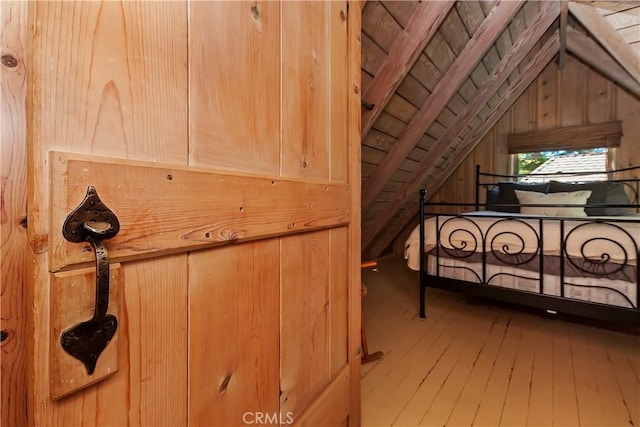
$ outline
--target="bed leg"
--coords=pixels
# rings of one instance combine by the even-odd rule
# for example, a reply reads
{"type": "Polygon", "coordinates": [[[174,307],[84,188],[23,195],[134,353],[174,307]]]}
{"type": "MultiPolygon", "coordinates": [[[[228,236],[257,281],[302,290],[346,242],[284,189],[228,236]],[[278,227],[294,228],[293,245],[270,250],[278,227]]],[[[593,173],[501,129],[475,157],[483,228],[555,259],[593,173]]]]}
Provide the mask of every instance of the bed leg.
{"type": "Polygon", "coordinates": [[[422,282],[424,279],[421,278],[420,282],[420,318],[426,318],[425,309],[425,287],[422,282]]]}

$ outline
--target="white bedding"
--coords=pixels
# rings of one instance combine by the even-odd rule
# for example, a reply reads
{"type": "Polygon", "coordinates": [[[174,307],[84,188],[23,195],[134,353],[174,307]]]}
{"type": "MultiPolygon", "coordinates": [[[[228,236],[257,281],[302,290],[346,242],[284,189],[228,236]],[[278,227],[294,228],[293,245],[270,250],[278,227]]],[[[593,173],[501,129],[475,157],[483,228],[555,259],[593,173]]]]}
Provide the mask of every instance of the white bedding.
{"type": "MultiPolygon", "coordinates": [[[[485,245],[488,252],[492,249],[508,253],[537,253],[538,237],[540,233],[540,222],[538,218],[532,218],[519,214],[488,211],[469,212],[460,218],[453,216],[439,216],[439,225],[441,229],[441,246],[482,252],[482,236],[486,236],[485,245]],[[507,220],[499,222],[507,218],[514,218],[518,221],[507,220]],[[473,222],[464,217],[469,217],[473,222]]],[[[611,262],[624,263],[626,254],[626,263],[635,264],[640,243],[640,223],[637,216],[626,217],[588,217],[589,221],[598,220],[615,222],[615,226],[608,222],[600,223],[571,220],[564,220],[564,233],[565,237],[575,228],[567,242],[567,255],[582,259],[583,254],[591,259],[598,259],[604,254],[609,254],[611,262]],[[588,243],[583,243],[590,239],[595,239],[588,243]]],[[[543,217],[543,254],[552,255],[559,255],[561,250],[561,221],[553,217],[543,217]]],[[[414,270],[419,270],[419,227],[416,227],[405,242],[404,256],[409,267],[414,270]]],[[[434,248],[436,243],[436,218],[425,219],[425,253],[434,248]]]]}
{"type": "MultiPolygon", "coordinates": [[[[600,278],[576,277],[570,277],[565,280],[565,288],[564,297],[569,298],[629,308],[635,305],[638,290],[636,284],[620,280],[612,280],[600,278]],[[621,295],[617,292],[623,293],[631,302],[631,303],[621,295]]],[[[539,273],[515,268],[508,266],[487,265],[486,272],[488,278],[492,278],[488,283],[496,286],[538,293],[539,289],[539,273]]],[[[458,259],[440,258],[440,276],[471,282],[478,282],[478,277],[482,277],[482,263],[467,263],[458,259]]],[[[544,287],[543,294],[560,296],[560,277],[544,273],[543,278],[544,287]]],[[[436,257],[430,255],[427,262],[429,274],[436,275],[436,257]]]]}

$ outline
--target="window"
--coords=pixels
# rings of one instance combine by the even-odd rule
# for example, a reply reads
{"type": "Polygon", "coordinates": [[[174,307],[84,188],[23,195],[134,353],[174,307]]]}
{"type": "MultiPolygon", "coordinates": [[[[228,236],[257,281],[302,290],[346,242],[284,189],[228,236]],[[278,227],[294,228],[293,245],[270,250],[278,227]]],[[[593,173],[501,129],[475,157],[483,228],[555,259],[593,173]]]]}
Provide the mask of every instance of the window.
{"type": "MultiPolygon", "coordinates": [[[[607,171],[607,148],[596,148],[577,150],[562,150],[522,153],[517,153],[517,173],[522,175],[531,174],[571,173],[572,174],[583,172],[601,171],[603,172],[607,171]]],[[[606,174],[581,175],[580,180],[588,181],[607,180],[606,174]]],[[[535,177],[524,177],[519,180],[529,182],[540,182],[546,179],[542,177],[535,177]]],[[[576,180],[576,175],[565,178],[570,181],[576,180]]],[[[563,177],[554,177],[554,180],[563,181],[563,177]]]]}

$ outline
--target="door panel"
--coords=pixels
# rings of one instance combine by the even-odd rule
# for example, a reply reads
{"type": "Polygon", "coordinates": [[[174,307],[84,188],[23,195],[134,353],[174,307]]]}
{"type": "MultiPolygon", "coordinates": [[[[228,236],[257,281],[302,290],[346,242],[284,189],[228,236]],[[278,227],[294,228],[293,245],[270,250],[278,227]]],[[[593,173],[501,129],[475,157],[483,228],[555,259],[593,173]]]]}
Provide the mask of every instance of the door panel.
{"type": "Polygon", "coordinates": [[[279,366],[277,356],[279,349],[279,326],[280,322],[279,279],[280,263],[278,238],[191,253],[189,257],[190,297],[189,362],[189,423],[194,426],[207,425],[241,425],[254,417],[242,417],[246,413],[267,413],[274,414],[278,412],[279,366]]]}
{"type": "Polygon", "coordinates": [[[190,164],[276,175],[280,173],[280,6],[278,2],[209,2],[195,1],[190,4],[189,31],[190,35],[189,58],[191,84],[199,89],[190,92],[191,123],[190,152],[190,164]],[[215,38],[211,32],[215,28],[215,38]]]}
{"type": "MultiPolygon", "coordinates": [[[[47,325],[48,305],[41,300],[49,292],[36,292],[35,303],[45,309],[34,314],[34,323],[40,329],[35,338],[35,344],[38,349],[35,359],[35,382],[31,385],[33,392],[33,407],[29,410],[35,425],[46,426],[120,426],[128,425],[173,426],[186,424],[187,374],[186,351],[177,351],[187,348],[187,287],[186,254],[124,264],[122,296],[118,328],[119,340],[119,371],[99,383],[54,402],[50,400],[49,383],[49,346],[45,339],[47,331],[42,325],[47,325]]],[[[37,283],[48,283],[41,278],[36,277],[37,283]]],[[[46,267],[46,262],[37,264],[46,267]]],[[[47,276],[46,268],[41,270],[47,276]]],[[[43,254],[36,258],[42,260],[43,254]]]]}
{"type": "Polygon", "coordinates": [[[188,155],[187,62],[187,2],[112,2],[37,2],[32,5],[31,20],[36,27],[28,64],[30,81],[28,99],[31,120],[28,124],[33,154],[29,191],[29,231],[32,245],[38,253],[46,250],[48,233],[47,218],[49,184],[47,170],[47,151],[54,149],[69,152],[121,157],[170,163],[187,164],[188,155]]]}
{"type": "Polygon", "coordinates": [[[331,257],[329,268],[331,273],[330,284],[330,295],[329,299],[330,307],[330,344],[331,348],[330,363],[330,375],[333,379],[344,367],[348,361],[347,349],[348,341],[348,273],[347,264],[348,233],[345,227],[330,230],[329,235],[330,239],[331,257]]]}
{"type": "Polygon", "coordinates": [[[30,3],[30,24],[33,28],[29,69],[29,131],[31,136],[29,174],[29,230],[34,268],[28,294],[32,327],[30,413],[34,425],[223,425],[248,423],[245,414],[259,414],[268,422],[294,420],[308,425],[359,423],[359,252],[359,17],[350,20],[346,2],[45,2],[30,3]],[[66,214],[78,205],[90,183],[121,221],[120,234],[106,242],[112,261],[122,263],[117,339],[108,344],[118,355],[118,371],[91,386],[54,402],[49,385],[54,376],[65,377],[65,370],[51,371],[50,358],[59,341],[60,328],[51,333],[51,274],[72,274],[94,262],[88,245],[67,243],[60,235],[66,214]]]}
{"type": "MultiPolygon", "coordinates": [[[[282,172],[284,176],[303,177],[329,178],[331,153],[331,58],[331,24],[330,20],[331,2],[282,2],[282,85],[286,95],[282,99],[282,172]]],[[[341,143],[340,150],[346,152],[345,145],[341,143]]]]}
{"type": "Polygon", "coordinates": [[[330,381],[329,297],[330,293],[330,250],[329,231],[321,231],[282,238],[282,269],[283,273],[281,288],[282,313],[281,338],[281,409],[283,413],[292,412],[297,420],[301,412],[313,397],[317,396],[330,381]]]}

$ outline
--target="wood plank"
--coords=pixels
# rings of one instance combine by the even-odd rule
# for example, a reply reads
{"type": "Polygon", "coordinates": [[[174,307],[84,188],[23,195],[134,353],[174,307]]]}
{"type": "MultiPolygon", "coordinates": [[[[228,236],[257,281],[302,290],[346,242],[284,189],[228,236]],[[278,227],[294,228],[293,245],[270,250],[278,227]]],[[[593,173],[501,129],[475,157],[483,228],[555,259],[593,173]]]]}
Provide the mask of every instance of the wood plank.
{"type": "Polygon", "coordinates": [[[392,96],[422,51],[429,42],[440,24],[455,2],[450,0],[440,2],[423,2],[418,5],[411,19],[404,30],[391,47],[389,55],[381,66],[368,90],[363,95],[362,99],[374,105],[374,109],[363,112],[362,117],[362,137],[366,136],[392,96]]]}
{"type": "Polygon", "coordinates": [[[332,258],[330,269],[331,273],[330,282],[330,294],[329,298],[330,310],[330,349],[331,353],[330,368],[330,374],[333,379],[348,362],[348,316],[349,288],[347,256],[348,240],[347,227],[340,227],[342,228],[331,229],[329,238],[332,258]]]}
{"type": "Polygon", "coordinates": [[[322,425],[339,426],[346,420],[349,414],[349,410],[348,406],[349,402],[350,376],[349,368],[345,367],[339,373],[327,388],[327,389],[301,417],[295,421],[295,426],[307,426],[312,427],[322,425]]]}
{"type": "Polygon", "coordinates": [[[587,123],[610,121],[616,116],[611,102],[615,91],[613,84],[607,79],[596,73],[589,73],[587,76],[587,86],[588,90],[587,101],[587,123]]]}
{"type": "Polygon", "coordinates": [[[595,123],[584,125],[579,125],[519,133],[511,133],[507,135],[509,154],[538,151],[544,151],[538,148],[553,147],[556,149],[565,149],[571,147],[576,148],[588,148],[585,146],[620,146],[620,139],[623,134],[621,120],[616,120],[599,123],[595,123]],[[598,140],[592,144],[587,141],[598,140]]]}
{"type": "Polygon", "coordinates": [[[360,385],[362,348],[360,332],[361,324],[361,271],[360,266],[361,258],[361,211],[360,207],[361,193],[361,163],[360,159],[361,139],[360,129],[361,111],[361,95],[358,85],[361,73],[361,16],[357,11],[356,2],[349,2],[350,10],[355,12],[348,13],[347,27],[348,39],[349,77],[348,108],[347,112],[349,120],[347,140],[347,158],[348,172],[347,179],[351,189],[350,206],[350,221],[347,227],[347,272],[348,288],[347,292],[348,316],[347,361],[349,365],[350,384],[349,395],[349,416],[347,422],[350,427],[357,427],[361,425],[361,394],[360,385]]]}
{"type": "Polygon", "coordinates": [[[26,79],[27,41],[27,3],[19,1],[2,1],[0,5],[1,22],[0,27],[0,49],[3,55],[0,78],[1,97],[0,128],[2,139],[0,146],[0,181],[2,185],[2,209],[0,255],[2,260],[0,268],[1,281],[0,292],[1,313],[0,326],[2,336],[1,381],[0,425],[11,426],[22,426],[28,424],[27,399],[27,344],[29,340],[26,323],[28,303],[26,290],[29,282],[27,267],[30,258],[26,226],[27,140],[27,120],[26,111],[27,89],[26,79]]]}
{"type": "Polygon", "coordinates": [[[361,36],[362,54],[362,70],[366,71],[369,75],[375,76],[379,71],[387,56],[385,52],[369,37],[364,32],[361,36]]]}
{"type": "MultiPolygon", "coordinates": [[[[431,404],[429,409],[420,422],[421,425],[431,426],[434,425],[444,425],[450,423],[450,418],[467,383],[473,368],[494,326],[502,324],[501,320],[488,318],[475,321],[474,329],[474,333],[466,342],[464,349],[458,354],[458,358],[451,370],[448,374],[444,383],[439,389],[435,398],[431,400],[431,404]]],[[[425,382],[422,387],[428,387],[425,382]]]]}
{"type": "Polygon", "coordinates": [[[348,104],[345,100],[352,85],[349,85],[348,61],[347,2],[332,2],[330,15],[331,29],[331,120],[330,124],[331,130],[331,142],[330,181],[335,182],[346,182],[348,167],[347,161],[349,120],[348,113],[348,104]]]}
{"type": "Polygon", "coordinates": [[[281,288],[280,292],[281,308],[280,409],[282,413],[292,412],[294,419],[298,418],[308,403],[312,402],[330,382],[330,346],[329,325],[330,272],[326,267],[332,258],[328,231],[318,231],[297,236],[289,236],[281,238],[281,249],[282,253],[281,268],[289,273],[281,277],[281,288]]]}
{"type": "MultiPolygon", "coordinates": [[[[502,84],[533,46],[555,19],[559,11],[557,4],[550,2],[545,4],[539,15],[538,20],[523,33],[507,56],[503,58],[492,74],[491,78],[478,90],[474,100],[468,104],[463,113],[459,116],[455,126],[448,129],[437,142],[434,150],[430,153],[429,161],[422,163],[420,168],[405,184],[403,188],[397,195],[395,207],[417,193],[417,188],[426,174],[446,152],[450,143],[466,126],[478,111],[502,84]]],[[[376,219],[376,227],[371,230],[365,230],[363,244],[366,249],[376,236],[386,225],[391,217],[395,214],[395,210],[391,209],[382,216],[376,219]]],[[[546,50],[547,54],[553,50],[553,45],[549,44],[546,50]]],[[[529,76],[531,82],[537,76],[529,76]]],[[[399,140],[391,151],[401,142],[399,140]]],[[[366,183],[369,185],[373,177],[366,183]]],[[[385,239],[387,246],[390,241],[385,239]]],[[[363,195],[363,208],[365,199],[363,195]]]]}
{"type": "Polygon", "coordinates": [[[510,321],[501,346],[500,351],[492,367],[489,379],[486,386],[483,391],[480,402],[473,420],[474,425],[487,425],[499,426],[503,407],[507,397],[507,392],[517,358],[519,345],[522,334],[522,326],[517,324],[517,322],[510,321]]]}
{"type": "Polygon", "coordinates": [[[175,366],[187,366],[186,351],[174,351],[186,348],[186,255],[124,265],[125,281],[123,307],[137,307],[121,320],[124,340],[119,347],[120,371],[94,386],[54,403],[49,396],[49,314],[50,287],[46,249],[49,229],[49,150],[58,150],[111,156],[124,153],[133,158],[176,164],[188,164],[187,35],[187,2],[60,3],[34,2],[29,4],[32,25],[28,64],[28,123],[30,142],[28,195],[30,238],[36,253],[30,263],[34,267],[27,288],[30,309],[26,321],[33,333],[28,353],[31,382],[28,413],[34,425],[76,425],[89,423],[107,425],[186,425],[187,370],[176,370],[175,366]],[[130,337],[146,337],[141,341],[130,337]],[[97,404],[109,400],[109,405],[97,404]]]}
{"type": "MultiPolygon", "coordinates": [[[[207,170],[152,163],[106,159],[53,152],[51,156],[53,189],[51,229],[60,229],[67,215],[83,200],[87,185],[94,185],[104,203],[117,214],[120,222],[120,233],[108,241],[110,258],[115,261],[154,256],[164,253],[193,250],[231,242],[346,224],[349,220],[349,186],[345,184],[315,183],[274,178],[217,173],[207,170]],[[117,186],[112,185],[113,177],[120,177],[123,183],[117,186]],[[187,219],[182,213],[186,211],[191,212],[187,219]],[[155,218],[166,219],[159,222],[155,218]]],[[[50,268],[54,271],[73,264],[92,262],[92,254],[78,250],[77,244],[66,241],[60,232],[51,236],[50,268]]]]}
{"type": "Polygon", "coordinates": [[[587,91],[587,74],[589,70],[586,66],[579,62],[573,55],[569,54],[567,60],[565,69],[559,72],[559,87],[561,91],[561,100],[559,108],[560,120],[560,126],[564,127],[586,123],[587,109],[586,103],[587,91]]]}
{"type": "MultiPolygon", "coordinates": [[[[162,263],[152,260],[124,264],[122,311],[119,327],[123,340],[118,347],[119,371],[96,385],[55,402],[50,401],[48,381],[34,383],[36,393],[32,404],[40,409],[33,414],[35,423],[41,425],[82,425],[90,421],[91,425],[139,425],[170,426],[187,424],[186,403],[187,378],[186,369],[180,370],[175,367],[187,366],[187,352],[174,350],[187,348],[187,284],[186,254],[164,258],[162,263]],[[99,405],[103,399],[109,400],[110,405],[99,405]]],[[[34,293],[35,302],[43,309],[34,314],[34,325],[44,325],[49,315],[48,305],[41,304],[43,298],[49,299],[49,291],[45,289],[34,293]]],[[[35,371],[48,379],[50,361],[46,358],[36,358],[35,371]]],[[[37,275],[48,276],[44,255],[37,255],[39,267],[37,275]]],[[[40,352],[49,355],[49,339],[36,343],[40,352]]]]}
{"type": "Polygon", "coordinates": [[[440,26],[439,30],[448,45],[456,55],[459,55],[462,51],[473,33],[468,33],[465,26],[460,17],[457,11],[457,7],[451,10],[440,26]]]}
{"type": "Polygon", "coordinates": [[[564,68],[566,61],[567,30],[568,16],[568,0],[561,0],[560,25],[559,31],[560,41],[560,45],[558,63],[560,69],[564,68]]]}
{"type": "Polygon", "coordinates": [[[557,127],[559,122],[558,117],[558,104],[559,100],[558,81],[558,72],[552,67],[547,67],[535,81],[537,88],[536,92],[537,98],[536,102],[537,108],[536,113],[537,115],[536,120],[537,130],[549,129],[557,127]]]}
{"type": "Polygon", "coordinates": [[[553,393],[553,354],[554,354],[550,328],[548,328],[546,323],[541,322],[540,327],[534,331],[536,344],[534,351],[534,357],[531,374],[530,393],[527,411],[526,425],[553,425],[553,410],[554,406],[553,393]]]}
{"type": "Polygon", "coordinates": [[[282,75],[287,77],[287,96],[282,96],[282,122],[296,125],[283,127],[281,145],[281,175],[290,177],[329,178],[330,174],[331,148],[331,127],[326,125],[331,124],[331,87],[332,63],[330,26],[324,22],[330,22],[331,8],[330,2],[286,2],[281,4],[282,39],[281,43],[282,61],[282,75]]]}
{"type": "Polygon", "coordinates": [[[278,238],[196,252],[189,254],[189,400],[188,405],[190,425],[242,425],[245,421],[244,414],[250,412],[254,413],[277,414],[279,410],[279,362],[278,357],[280,341],[280,244],[278,238]],[[211,322],[215,312],[215,323],[211,322]],[[233,330],[233,337],[228,336],[233,330]]]}
{"type": "Polygon", "coordinates": [[[495,426],[507,423],[506,418],[515,419],[518,425],[591,425],[590,420],[578,419],[576,396],[577,385],[574,379],[585,375],[593,377],[592,389],[579,390],[598,397],[607,425],[636,425],[640,390],[637,368],[640,364],[639,337],[609,330],[596,323],[589,326],[562,318],[545,316],[509,305],[472,299],[456,293],[427,288],[429,315],[426,319],[416,319],[417,272],[409,270],[401,256],[393,255],[379,259],[375,272],[370,269],[363,270],[363,279],[368,285],[369,292],[363,303],[370,339],[380,348],[393,350],[375,365],[365,365],[369,371],[363,378],[363,425],[416,425],[428,407],[437,412],[439,404],[454,405],[451,417],[434,425],[461,426],[466,425],[495,426]],[[395,396],[405,391],[394,384],[411,380],[430,369],[432,358],[427,352],[429,348],[442,356],[423,384],[415,389],[406,388],[405,400],[395,396]],[[458,358],[439,393],[427,385],[441,365],[458,358]],[[454,325],[439,335],[431,335],[429,341],[421,338],[434,329],[439,322],[454,325]],[[462,391],[457,398],[441,396],[445,389],[462,391]],[[467,329],[475,329],[474,345],[469,345],[467,329]],[[582,356],[584,370],[578,372],[573,362],[582,356]],[[443,353],[447,339],[449,348],[463,348],[460,352],[443,353]],[[584,343],[581,348],[571,348],[571,339],[584,343]],[[398,404],[401,409],[400,418],[391,418],[398,404]],[[509,412],[520,403],[521,414],[509,412]],[[548,420],[540,423],[535,420],[536,415],[548,420]],[[465,370],[471,370],[469,377],[458,373],[465,370]],[[410,401],[416,389],[421,396],[410,401]],[[485,339],[485,346],[478,346],[482,335],[485,339]]]}
{"type": "Polygon", "coordinates": [[[521,6],[521,2],[503,2],[496,6],[466,46],[449,70],[446,77],[442,79],[424,104],[416,114],[400,138],[393,147],[385,160],[367,182],[363,189],[362,208],[366,209],[395,171],[400,163],[414,147],[419,139],[431,125],[461,83],[480,60],[487,49],[521,6]]]}
{"type": "Polygon", "coordinates": [[[576,2],[569,2],[569,10],[589,31],[596,39],[620,64],[631,76],[636,82],[640,83],[640,62],[636,53],[630,48],[605,19],[590,6],[576,2]]]}
{"type": "Polygon", "coordinates": [[[574,55],[593,68],[601,72],[615,83],[626,89],[631,91],[636,97],[640,98],[640,85],[601,47],[592,39],[571,28],[568,28],[567,35],[567,47],[574,55]]]}
{"type": "Polygon", "coordinates": [[[379,1],[373,1],[362,14],[362,18],[361,22],[362,32],[366,34],[379,46],[388,54],[392,51],[394,43],[402,33],[403,29],[400,25],[379,1]]]}
{"type": "Polygon", "coordinates": [[[570,337],[572,332],[570,328],[562,327],[556,328],[552,336],[552,360],[553,379],[552,384],[553,388],[552,393],[552,418],[556,424],[567,426],[576,426],[580,425],[577,406],[576,391],[576,387],[574,379],[574,369],[571,351],[571,346],[570,337]]]}
{"type": "MultiPolygon", "coordinates": [[[[520,80],[510,88],[500,104],[495,107],[482,125],[469,135],[465,141],[465,145],[459,149],[445,172],[440,173],[437,180],[433,180],[427,190],[430,194],[440,187],[474,147],[480,142],[482,138],[515,102],[530,84],[557,53],[557,39],[551,38],[527,66],[520,76],[520,80]]],[[[415,216],[418,208],[417,202],[413,207],[405,211],[391,226],[386,228],[383,233],[371,247],[367,249],[367,255],[374,257],[378,256],[389,244],[415,216]]],[[[373,228],[369,230],[370,242],[375,238],[375,233],[382,231],[373,228]]],[[[377,227],[383,227],[380,222],[375,222],[377,227]]],[[[413,195],[409,195],[404,201],[409,201],[413,195]]],[[[370,245],[363,244],[364,248],[370,245]]]]}
{"type": "MultiPolygon", "coordinates": [[[[447,425],[473,425],[475,416],[485,398],[483,395],[493,374],[493,371],[499,363],[496,359],[502,352],[503,347],[509,331],[509,318],[500,316],[499,320],[494,323],[489,331],[486,343],[483,345],[476,357],[470,364],[471,371],[468,378],[464,379],[463,387],[461,393],[456,398],[450,415],[446,421],[447,425]]],[[[494,405],[499,401],[493,400],[494,405]]]]}
{"type": "Polygon", "coordinates": [[[400,24],[404,28],[406,28],[419,4],[419,2],[415,0],[411,1],[406,1],[400,2],[392,0],[385,0],[381,2],[384,6],[389,12],[400,24]]]}
{"type": "MultiPolygon", "coordinates": [[[[51,398],[56,400],[87,387],[118,371],[118,348],[119,336],[122,336],[122,328],[117,329],[115,334],[99,356],[93,373],[89,375],[84,364],[66,352],[60,344],[63,332],[79,324],[92,318],[96,301],[95,291],[96,287],[95,268],[90,268],[52,274],[52,279],[50,306],[51,314],[51,330],[50,334],[51,344],[51,367],[50,380],[51,398]]],[[[121,264],[110,264],[108,305],[107,313],[114,315],[118,319],[122,319],[120,306],[122,281],[121,264]]]]}
{"type": "MultiPolygon", "coordinates": [[[[103,155],[126,152],[129,158],[146,159],[170,163],[186,164],[188,157],[187,137],[188,133],[187,96],[187,31],[185,2],[161,3],[85,3],[79,4],[42,2],[35,5],[34,37],[29,66],[28,107],[31,113],[28,126],[33,130],[32,171],[48,170],[48,150],[56,150],[103,155]],[[59,115],[63,111],[68,120],[67,125],[60,125],[59,115]],[[75,37],[54,37],[60,31],[70,35],[72,30],[75,37]],[[73,79],[60,79],[59,75],[74,75],[73,79]],[[186,144],[175,144],[182,139],[186,144]]],[[[29,206],[29,236],[31,245],[39,253],[47,249],[49,194],[49,175],[37,173],[28,182],[29,206]]]]}
{"type": "Polygon", "coordinates": [[[190,131],[190,164],[196,166],[203,165],[229,170],[249,171],[274,175],[280,172],[280,151],[279,147],[280,129],[280,8],[276,2],[247,3],[231,2],[194,2],[189,9],[189,71],[190,85],[198,90],[189,91],[190,131]],[[229,75],[233,77],[239,84],[229,84],[229,75]],[[211,28],[216,28],[216,36],[212,37],[211,28]],[[220,61],[223,56],[228,60],[220,61]]]}
{"type": "Polygon", "coordinates": [[[532,332],[529,328],[525,328],[521,334],[511,376],[508,385],[500,419],[500,426],[527,425],[527,419],[532,380],[532,374],[536,349],[535,336],[532,336],[532,332]]]}
{"type": "Polygon", "coordinates": [[[617,106],[616,104],[617,118],[622,120],[624,128],[624,134],[622,138],[621,146],[617,151],[616,155],[617,159],[616,168],[622,168],[640,164],[640,144],[637,143],[640,132],[640,120],[637,119],[640,117],[640,102],[628,94],[618,90],[616,98],[617,106]]]}

